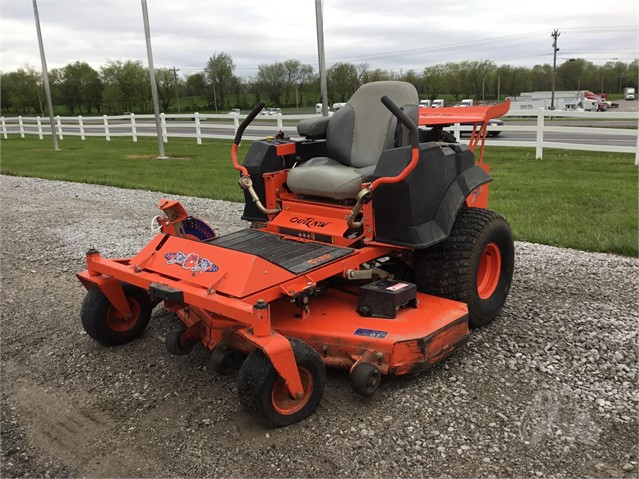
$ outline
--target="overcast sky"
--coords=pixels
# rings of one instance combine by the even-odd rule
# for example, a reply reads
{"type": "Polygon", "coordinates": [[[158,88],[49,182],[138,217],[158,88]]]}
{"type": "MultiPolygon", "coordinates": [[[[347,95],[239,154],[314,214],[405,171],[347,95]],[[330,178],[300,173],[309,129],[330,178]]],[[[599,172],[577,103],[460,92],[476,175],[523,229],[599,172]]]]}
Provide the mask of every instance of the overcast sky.
{"type": "MultiPolygon", "coordinates": [[[[590,1],[586,0],[414,1],[324,0],[324,24],[327,67],[338,61],[367,62],[371,69],[380,68],[396,71],[412,69],[420,71],[426,66],[448,61],[493,60],[498,64],[531,65],[552,62],[551,33],[555,28],[560,30],[558,64],[574,56],[600,64],[613,60],[629,61],[639,57],[639,0],[590,1]]],[[[235,60],[237,76],[253,75],[259,64],[296,58],[317,68],[317,50],[314,0],[281,1],[269,0],[148,0],[155,67],[179,67],[181,76],[201,70],[212,53],[227,52],[235,60]]],[[[41,25],[49,69],[80,60],[98,68],[110,59],[146,60],[141,4],[139,0],[38,0],[41,25]]],[[[2,71],[11,71],[25,65],[41,67],[31,0],[0,0],[2,71]]]]}

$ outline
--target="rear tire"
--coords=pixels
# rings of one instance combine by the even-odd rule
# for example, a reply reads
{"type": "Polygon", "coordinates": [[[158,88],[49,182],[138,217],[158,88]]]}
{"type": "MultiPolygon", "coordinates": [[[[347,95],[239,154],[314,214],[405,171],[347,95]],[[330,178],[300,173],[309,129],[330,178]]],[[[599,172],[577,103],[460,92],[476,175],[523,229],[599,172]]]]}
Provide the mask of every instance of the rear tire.
{"type": "Polygon", "coordinates": [[[514,266],[514,245],[511,231],[507,221],[500,215],[487,209],[463,207],[458,214],[448,239],[425,250],[417,251],[415,259],[416,281],[419,290],[426,293],[464,302],[468,305],[470,327],[485,326],[494,320],[504,305],[510,289],[514,266]]]}
{"type": "Polygon", "coordinates": [[[289,338],[301,378],[304,391],[303,397],[298,400],[291,399],[284,381],[279,375],[264,352],[258,348],[254,349],[247,358],[240,369],[238,380],[238,390],[240,402],[247,411],[266,426],[274,428],[288,426],[304,419],[314,412],[322,397],[325,383],[325,368],[321,358],[317,352],[301,340],[289,338]]]}
{"type": "Polygon", "coordinates": [[[90,337],[104,345],[109,346],[124,344],[134,340],[141,336],[149,322],[152,309],[151,301],[146,291],[129,284],[122,284],[123,292],[126,297],[132,312],[132,318],[122,318],[102,291],[96,286],[88,292],[83,301],[81,309],[81,321],[84,329],[90,337]]]}

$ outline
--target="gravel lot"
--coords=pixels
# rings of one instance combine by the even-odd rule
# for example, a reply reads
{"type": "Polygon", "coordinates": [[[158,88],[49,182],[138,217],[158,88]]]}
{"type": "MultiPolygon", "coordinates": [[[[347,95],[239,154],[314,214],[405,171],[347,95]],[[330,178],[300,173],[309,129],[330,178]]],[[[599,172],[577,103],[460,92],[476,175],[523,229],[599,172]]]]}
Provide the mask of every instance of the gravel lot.
{"type": "MultiPolygon", "coordinates": [[[[515,275],[511,295],[499,319],[489,327],[474,332],[467,347],[433,370],[418,376],[387,379],[374,397],[365,400],[352,393],[346,372],[330,370],[325,395],[316,413],[301,423],[285,429],[266,430],[254,425],[242,411],[236,396],[236,376],[218,377],[205,369],[207,355],[201,346],[186,357],[171,356],[163,345],[164,336],[178,324],[176,319],[157,308],[143,339],[121,347],[104,349],[82,331],[78,313],[85,292],[73,274],[83,268],[83,253],[93,245],[105,256],[134,255],[150,238],[149,225],[162,194],[80,184],[1,176],[0,191],[3,206],[1,319],[2,401],[2,476],[181,477],[227,476],[236,477],[353,477],[637,477],[637,409],[639,402],[637,387],[637,289],[639,260],[517,242],[515,275]]],[[[245,226],[239,219],[242,205],[173,195],[194,215],[202,217],[225,233],[245,226]]]]}

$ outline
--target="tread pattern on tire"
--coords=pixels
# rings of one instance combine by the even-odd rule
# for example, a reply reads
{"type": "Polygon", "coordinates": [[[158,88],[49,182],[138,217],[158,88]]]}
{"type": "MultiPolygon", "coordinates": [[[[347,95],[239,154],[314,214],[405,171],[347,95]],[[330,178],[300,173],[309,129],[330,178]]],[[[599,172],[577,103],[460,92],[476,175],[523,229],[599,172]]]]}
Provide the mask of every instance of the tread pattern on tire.
{"type": "Polygon", "coordinates": [[[503,305],[508,294],[512,277],[514,257],[514,248],[508,222],[500,214],[487,209],[463,207],[458,214],[448,239],[431,247],[416,253],[416,282],[420,291],[426,293],[468,303],[469,309],[469,324],[474,327],[486,325],[494,319],[503,305]],[[476,305],[478,301],[475,269],[473,264],[479,248],[483,249],[481,242],[488,228],[499,228],[504,235],[507,230],[508,237],[505,241],[511,245],[506,251],[502,251],[502,260],[506,266],[505,276],[499,280],[506,287],[495,293],[505,296],[496,309],[488,314],[478,311],[476,305]]]}
{"type": "Polygon", "coordinates": [[[251,352],[240,369],[238,380],[238,392],[240,401],[245,410],[266,427],[280,427],[287,426],[308,417],[316,408],[320,401],[323,394],[326,374],[324,365],[318,353],[301,340],[294,338],[288,338],[291,343],[297,364],[308,369],[317,368],[314,375],[314,387],[312,395],[307,405],[301,410],[289,416],[282,416],[270,410],[270,397],[273,383],[280,377],[265,353],[258,348],[251,352]]]}

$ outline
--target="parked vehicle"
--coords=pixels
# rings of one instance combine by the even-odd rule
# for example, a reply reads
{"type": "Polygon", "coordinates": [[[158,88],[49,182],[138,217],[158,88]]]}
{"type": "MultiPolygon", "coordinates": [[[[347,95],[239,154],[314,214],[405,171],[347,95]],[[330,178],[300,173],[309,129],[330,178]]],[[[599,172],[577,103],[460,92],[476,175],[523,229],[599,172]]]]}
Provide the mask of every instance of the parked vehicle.
{"type": "Polygon", "coordinates": [[[461,107],[469,107],[474,105],[474,100],[472,99],[463,99],[459,105],[461,107]]]}
{"type": "Polygon", "coordinates": [[[240,109],[238,108],[233,108],[227,113],[230,115],[240,115],[241,113],[240,109]]]}
{"type": "Polygon", "coordinates": [[[334,103],[333,106],[333,111],[338,111],[338,110],[346,105],[346,102],[341,102],[337,103],[334,103]]]}
{"type": "MultiPolygon", "coordinates": [[[[318,103],[316,104],[315,113],[318,114],[322,114],[322,108],[323,104],[322,103],[318,103]]],[[[330,114],[331,109],[330,106],[327,105],[327,110],[330,114]]]]}
{"type": "Polygon", "coordinates": [[[434,99],[431,106],[434,108],[443,108],[445,105],[444,100],[442,99],[434,99]]]}
{"type": "Polygon", "coordinates": [[[423,99],[425,100],[420,100],[419,105],[419,107],[424,108],[430,108],[431,106],[431,100],[429,99],[423,99]]]}
{"type": "Polygon", "coordinates": [[[635,89],[631,87],[628,87],[624,88],[624,99],[627,100],[634,100],[635,98],[635,89]]]}

